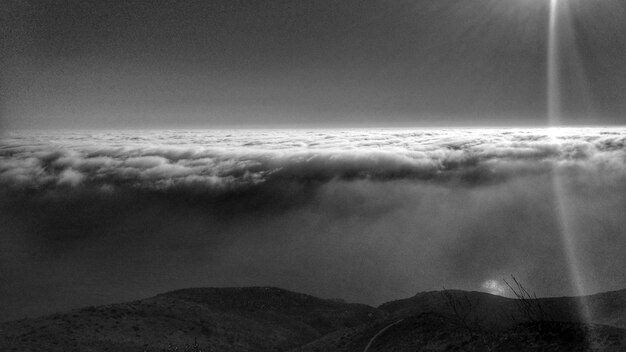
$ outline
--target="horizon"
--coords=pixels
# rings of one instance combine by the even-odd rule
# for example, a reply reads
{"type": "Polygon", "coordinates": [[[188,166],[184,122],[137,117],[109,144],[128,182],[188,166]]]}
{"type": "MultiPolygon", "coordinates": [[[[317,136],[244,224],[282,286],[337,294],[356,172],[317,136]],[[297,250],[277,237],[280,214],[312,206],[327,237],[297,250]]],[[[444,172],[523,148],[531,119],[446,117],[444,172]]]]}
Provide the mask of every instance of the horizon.
{"type": "Polygon", "coordinates": [[[409,125],[404,126],[384,125],[379,126],[375,125],[361,126],[354,125],[321,127],[317,126],[274,126],[270,127],[254,126],[241,127],[243,126],[181,127],[158,126],[156,127],[96,127],[86,128],[78,127],[74,128],[70,127],[56,128],[24,128],[4,129],[3,132],[26,132],[30,131],[45,132],[55,132],[72,131],[76,132],[95,131],[126,132],[157,131],[163,130],[174,131],[222,131],[226,130],[237,131],[282,130],[287,131],[305,131],[328,130],[397,130],[409,131],[426,130],[494,130],[503,129],[514,130],[518,129],[533,130],[560,130],[583,129],[617,129],[626,127],[626,124],[582,124],[580,125],[486,125],[431,125],[427,126],[409,125]]]}

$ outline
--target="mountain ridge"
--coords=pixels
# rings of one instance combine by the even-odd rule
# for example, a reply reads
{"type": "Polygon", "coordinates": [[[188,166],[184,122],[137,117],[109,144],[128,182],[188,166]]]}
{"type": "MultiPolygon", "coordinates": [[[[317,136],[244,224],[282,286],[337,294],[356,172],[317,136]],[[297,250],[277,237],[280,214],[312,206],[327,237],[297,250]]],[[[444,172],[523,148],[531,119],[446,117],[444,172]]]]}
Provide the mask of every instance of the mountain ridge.
{"type": "Polygon", "coordinates": [[[584,341],[588,351],[598,346],[609,352],[626,346],[626,289],[579,297],[553,297],[536,299],[548,317],[542,320],[519,311],[519,300],[476,291],[449,290],[420,292],[411,297],[384,303],[377,307],[334,299],[324,299],[275,287],[253,287],[202,287],[174,290],[143,299],[115,304],[87,307],[45,316],[0,323],[0,351],[173,351],[192,344],[200,351],[361,351],[369,344],[371,351],[395,350],[402,351],[419,346],[435,351],[458,347],[464,350],[483,350],[488,347],[518,346],[520,351],[525,346],[566,351],[572,348],[572,341],[584,341]],[[587,302],[593,313],[591,321],[583,321],[575,310],[578,300],[587,302]],[[394,325],[373,340],[388,325],[394,325]],[[580,340],[580,336],[593,337],[586,340],[580,340]]]}

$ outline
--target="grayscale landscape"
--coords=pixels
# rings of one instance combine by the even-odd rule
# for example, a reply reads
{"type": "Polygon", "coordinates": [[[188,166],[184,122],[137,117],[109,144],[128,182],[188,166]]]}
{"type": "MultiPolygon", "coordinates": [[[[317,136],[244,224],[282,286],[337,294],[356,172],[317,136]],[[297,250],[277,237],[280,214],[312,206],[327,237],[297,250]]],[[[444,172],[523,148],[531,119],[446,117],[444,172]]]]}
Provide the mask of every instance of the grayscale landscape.
{"type": "Polygon", "coordinates": [[[619,0],[297,0],[169,0],[156,2],[140,0],[10,0],[0,3],[0,351],[347,351],[624,351],[626,347],[626,4],[619,0]]]}

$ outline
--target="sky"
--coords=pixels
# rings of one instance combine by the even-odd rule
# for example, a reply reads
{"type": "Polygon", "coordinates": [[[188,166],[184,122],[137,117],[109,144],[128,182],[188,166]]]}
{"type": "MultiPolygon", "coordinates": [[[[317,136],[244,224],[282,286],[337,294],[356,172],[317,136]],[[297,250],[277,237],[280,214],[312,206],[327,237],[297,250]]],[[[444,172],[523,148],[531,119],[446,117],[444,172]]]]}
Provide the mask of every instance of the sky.
{"type": "MultiPolygon", "coordinates": [[[[1,3],[2,36],[0,129],[129,128],[318,127],[489,126],[546,125],[546,54],[548,21],[548,0],[527,0],[295,1],[283,0],[257,1],[222,0],[208,1],[119,1],[70,0],[66,1],[8,0],[1,3]]],[[[626,20],[626,5],[620,0],[587,1],[568,0],[559,21],[564,125],[623,125],[626,108],[626,20]]]]}

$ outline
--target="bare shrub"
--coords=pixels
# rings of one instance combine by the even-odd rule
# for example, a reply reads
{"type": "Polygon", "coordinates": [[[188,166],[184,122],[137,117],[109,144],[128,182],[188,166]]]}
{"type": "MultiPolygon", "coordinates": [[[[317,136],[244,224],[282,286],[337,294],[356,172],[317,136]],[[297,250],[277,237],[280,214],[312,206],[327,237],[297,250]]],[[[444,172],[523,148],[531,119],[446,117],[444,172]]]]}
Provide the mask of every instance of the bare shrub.
{"type": "Polygon", "coordinates": [[[502,279],[515,296],[517,299],[516,301],[519,312],[530,322],[541,322],[550,320],[537,297],[534,291],[532,294],[527,291],[525,287],[511,274],[512,283],[509,283],[506,279],[502,279]]]}
{"type": "Polygon", "coordinates": [[[471,319],[474,307],[466,292],[460,297],[445,289],[444,286],[442,293],[445,299],[446,304],[450,309],[452,315],[459,324],[465,329],[472,334],[478,330],[482,330],[480,325],[475,318],[471,319]]]}

